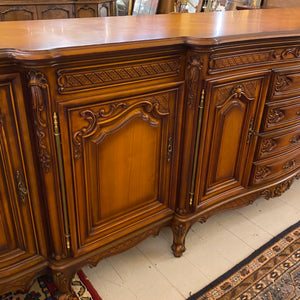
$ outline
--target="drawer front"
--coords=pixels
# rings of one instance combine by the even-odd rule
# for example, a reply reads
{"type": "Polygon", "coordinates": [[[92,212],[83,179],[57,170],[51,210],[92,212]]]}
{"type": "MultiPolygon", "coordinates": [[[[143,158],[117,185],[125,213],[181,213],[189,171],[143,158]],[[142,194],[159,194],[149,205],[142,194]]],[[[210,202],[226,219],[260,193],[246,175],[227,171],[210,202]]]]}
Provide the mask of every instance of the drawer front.
{"type": "Polygon", "coordinates": [[[252,175],[251,180],[252,184],[261,184],[280,177],[288,173],[297,169],[300,165],[300,150],[299,148],[294,151],[282,156],[277,156],[271,159],[259,161],[254,163],[252,175]]]}
{"type": "Polygon", "coordinates": [[[296,96],[300,95],[300,69],[295,69],[297,70],[276,71],[273,77],[272,84],[271,92],[269,96],[269,101],[277,100],[288,97],[296,96]]]}
{"type": "Polygon", "coordinates": [[[294,150],[292,149],[300,147],[300,126],[298,127],[294,127],[287,130],[282,130],[272,133],[261,136],[258,139],[256,159],[260,159],[264,158],[273,157],[273,156],[284,152],[294,150]]]}
{"type": "Polygon", "coordinates": [[[295,98],[297,99],[290,100],[283,103],[278,104],[270,103],[265,106],[265,113],[263,118],[262,127],[263,125],[262,131],[267,131],[283,127],[284,126],[289,126],[294,124],[300,121],[300,98],[295,98]]]}
{"type": "Polygon", "coordinates": [[[66,5],[38,5],[37,7],[38,19],[59,19],[72,18],[74,17],[73,6],[72,4],[66,5]]]}

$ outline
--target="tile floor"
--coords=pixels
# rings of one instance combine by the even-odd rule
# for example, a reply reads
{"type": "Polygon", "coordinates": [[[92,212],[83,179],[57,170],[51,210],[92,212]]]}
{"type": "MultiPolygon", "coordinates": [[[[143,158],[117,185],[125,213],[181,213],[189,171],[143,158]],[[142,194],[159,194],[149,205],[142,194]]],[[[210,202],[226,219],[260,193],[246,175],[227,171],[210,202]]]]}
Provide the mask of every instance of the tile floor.
{"type": "Polygon", "coordinates": [[[290,189],[280,197],[274,198],[267,201],[261,198],[257,200],[254,204],[240,209],[223,212],[212,217],[204,224],[195,223],[187,235],[186,244],[186,251],[181,258],[175,258],[171,252],[172,234],[170,228],[163,228],[158,237],[150,237],[135,247],[121,254],[103,260],[94,268],[87,267],[83,269],[103,300],[182,300],[205,286],[232,267],[279,233],[300,219],[300,179],[294,183],[290,189]]]}

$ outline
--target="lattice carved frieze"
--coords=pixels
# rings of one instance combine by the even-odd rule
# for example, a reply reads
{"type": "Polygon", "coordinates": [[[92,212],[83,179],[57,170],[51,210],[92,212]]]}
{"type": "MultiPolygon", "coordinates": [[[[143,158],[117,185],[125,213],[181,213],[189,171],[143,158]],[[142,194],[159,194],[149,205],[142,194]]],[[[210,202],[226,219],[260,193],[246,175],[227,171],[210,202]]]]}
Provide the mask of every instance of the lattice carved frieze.
{"type": "Polygon", "coordinates": [[[195,55],[194,56],[190,56],[187,65],[188,78],[187,79],[188,99],[187,101],[188,105],[191,109],[194,109],[195,107],[196,102],[198,93],[199,86],[199,82],[201,71],[203,67],[203,62],[202,60],[199,56],[195,55]]]}
{"type": "Polygon", "coordinates": [[[110,65],[108,66],[104,65],[95,67],[76,69],[61,69],[57,71],[57,81],[59,93],[65,93],[115,84],[119,84],[131,81],[142,80],[149,78],[153,79],[157,77],[177,75],[179,73],[181,65],[181,57],[176,56],[174,57],[162,58],[157,60],[137,62],[126,65],[110,65]]]}
{"type": "Polygon", "coordinates": [[[47,141],[49,138],[49,131],[48,133],[49,124],[47,118],[47,104],[46,104],[49,99],[49,88],[46,76],[43,73],[33,70],[28,73],[29,82],[28,85],[30,88],[32,96],[32,105],[33,115],[34,121],[35,133],[38,143],[38,149],[39,159],[42,169],[45,173],[49,172],[52,162],[52,158],[47,141]]]}
{"type": "Polygon", "coordinates": [[[143,111],[142,119],[147,122],[151,125],[155,127],[157,126],[156,118],[162,118],[170,114],[169,107],[169,93],[165,93],[163,94],[155,95],[143,98],[135,102],[130,104],[126,102],[122,102],[106,104],[102,106],[96,111],[89,109],[81,110],[79,113],[80,117],[84,118],[84,120],[88,122],[88,125],[83,127],[79,130],[76,131],[73,135],[73,156],[75,160],[81,159],[82,153],[82,139],[86,136],[90,136],[102,126],[105,126],[109,120],[114,120],[119,119],[131,111],[138,109],[143,111]]]}
{"type": "Polygon", "coordinates": [[[244,66],[258,64],[262,64],[270,62],[293,59],[300,59],[300,47],[294,46],[296,47],[280,48],[273,50],[269,50],[255,51],[247,53],[238,53],[226,54],[228,53],[220,54],[211,54],[209,62],[209,68],[208,72],[211,73],[221,71],[224,69],[230,69],[239,67],[244,66]]]}

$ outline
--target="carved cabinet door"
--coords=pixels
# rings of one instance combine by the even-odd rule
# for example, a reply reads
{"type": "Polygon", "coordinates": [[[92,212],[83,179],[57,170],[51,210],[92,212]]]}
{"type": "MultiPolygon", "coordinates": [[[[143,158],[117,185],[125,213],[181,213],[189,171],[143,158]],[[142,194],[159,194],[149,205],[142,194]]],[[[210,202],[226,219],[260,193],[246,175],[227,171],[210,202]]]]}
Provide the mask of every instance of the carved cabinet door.
{"type": "Polygon", "coordinates": [[[206,82],[205,117],[202,127],[204,136],[202,137],[203,143],[201,150],[203,154],[199,156],[199,160],[202,165],[200,178],[197,182],[196,190],[199,197],[198,203],[208,198],[218,197],[221,194],[231,196],[239,192],[247,186],[249,178],[256,140],[255,133],[259,126],[258,121],[262,113],[263,103],[265,100],[266,88],[268,81],[268,76],[258,74],[254,77],[241,79],[237,78],[231,80],[221,79],[215,79],[206,82]]]}
{"type": "Polygon", "coordinates": [[[0,75],[0,294],[9,291],[9,288],[20,288],[26,286],[26,281],[36,276],[39,267],[37,265],[44,260],[39,254],[41,250],[42,238],[39,245],[36,221],[33,214],[41,215],[36,209],[35,203],[37,200],[35,177],[32,168],[33,163],[29,143],[29,135],[22,93],[20,80],[18,74],[0,75]],[[22,274],[22,280],[17,279],[22,274]],[[30,274],[26,278],[26,272],[30,274]],[[11,276],[15,276],[13,282],[11,276]]]}
{"type": "Polygon", "coordinates": [[[80,251],[89,250],[106,244],[151,224],[158,223],[171,216],[174,199],[175,183],[172,190],[172,179],[174,174],[171,170],[175,156],[174,150],[176,137],[175,126],[175,112],[178,108],[180,90],[175,89],[124,98],[116,98],[94,103],[85,100],[85,105],[79,104],[75,101],[59,105],[59,117],[61,128],[64,163],[71,234],[71,240],[74,256],[80,251]]]}

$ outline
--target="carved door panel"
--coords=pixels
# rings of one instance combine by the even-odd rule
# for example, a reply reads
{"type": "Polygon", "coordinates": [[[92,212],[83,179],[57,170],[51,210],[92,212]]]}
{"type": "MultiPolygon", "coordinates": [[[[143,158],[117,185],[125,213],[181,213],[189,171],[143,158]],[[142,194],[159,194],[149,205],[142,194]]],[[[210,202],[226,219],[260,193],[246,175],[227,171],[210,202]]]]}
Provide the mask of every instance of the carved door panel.
{"type": "Polygon", "coordinates": [[[21,84],[17,74],[0,76],[0,290],[5,287],[3,283],[8,275],[17,274],[26,271],[42,258],[38,255],[39,248],[33,215],[33,200],[35,187],[31,188],[30,182],[34,182],[35,178],[30,178],[31,171],[27,173],[28,154],[26,159],[23,149],[29,148],[25,141],[29,136],[24,106],[21,92],[21,84]]]}
{"type": "Polygon", "coordinates": [[[21,6],[15,5],[17,6],[2,6],[0,7],[1,21],[8,21],[27,20],[33,20],[37,19],[36,7],[28,5],[29,6],[21,6]]]}
{"type": "Polygon", "coordinates": [[[160,220],[173,213],[170,208],[173,201],[170,196],[171,168],[174,157],[173,149],[175,140],[174,132],[175,116],[175,111],[178,104],[178,89],[168,91],[120,99],[82,106],[62,106],[59,113],[62,133],[62,141],[65,165],[68,206],[70,213],[71,238],[75,255],[79,248],[88,247],[89,250],[112,241],[138,229],[160,220]]]}
{"type": "Polygon", "coordinates": [[[72,4],[62,4],[56,5],[52,4],[54,5],[38,5],[37,8],[38,19],[59,19],[72,18],[74,17],[73,6],[72,4]]]}
{"type": "Polygon", "coordinates": [[[249,178],[256,139],[253,133],[260,127],[257,121],[262,113],[262,109],[256,110],[263,105],[258,104],[265,99],[266,89],[263,89],[267,81],[267,77],[262,76],[258,76],[247,79],[236,80],[228,82],[224,80],[214,80],[206,82],[206,89],[207,93],[205,105],[209,106],[206,110],[207,121],[205,137],[203,139],[204,143],[202,165],[202,180],[198,180],[198,193],[200,201],[212,197],[217,196],[222,193],[226,193],[230,196],[240,191],[247,185],[249,178]]]}
{"type": "Polygon", "coordinates": [[[97,17],[98,15],[98,4],[75,4],[75,16],[78,18],[97,17]]]}

